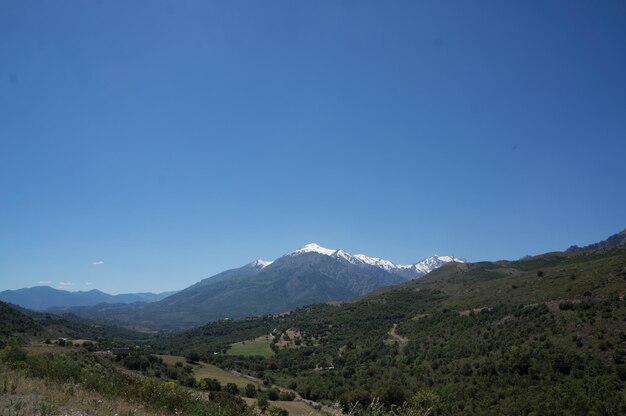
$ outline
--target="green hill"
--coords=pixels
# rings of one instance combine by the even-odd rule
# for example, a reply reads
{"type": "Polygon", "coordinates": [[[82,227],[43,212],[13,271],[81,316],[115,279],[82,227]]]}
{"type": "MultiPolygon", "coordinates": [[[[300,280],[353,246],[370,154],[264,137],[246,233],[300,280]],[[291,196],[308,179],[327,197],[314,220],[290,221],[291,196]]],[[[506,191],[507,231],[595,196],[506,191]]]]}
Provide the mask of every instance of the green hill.
{"type": "Polygon", "coordinates": [[[12,306],[6,303],[0,301],[0,339],[4,339],[16,335],[20,335],[28,333],[35,333],[43,331],[43,327],[37,323],[31,318],[20,312],[12,306]]]}
{"type": "Polygon", "coordinates": [[[5,303],[0,301],[0,339],[6,340],[12,337],[16,337],[28,342],[33,341],[42,341],[47,339],[68,338],[115,341],[116,340],[138,340],[150,338],[154,335],[148,333],[135,331],[124,327],[117,323],[103,320],[95,321],[68,314],[61,316],[48,313],[37,312],[21,308],[21,307],[5,303]]]}
{"type": "Polygon", "coordinates": [[[161,347],[180,352],[193,350],[205,355],[210,362],[295,388],[302,396],[317,400],[341,401],[347,410],[354,402],[366,403],[377,396],[389,410],[393,405],[400,405],[417,393],[417,397],[431,397],[433,414],[626,414],[625,384],[626,380],[626,309],[623,296],[626,288],[626,249],[620,248],[608,251],[553,253],[513,261],[449,264],[418,280],[380,290],[356,301],[335,305],[322,304],[301,308],[288,315],[215,323],[190,331],[161,339],[161,347]],[[274,357],[268,358],[214,354],[237,342],[265,334],[273,336],[274,357]]]}

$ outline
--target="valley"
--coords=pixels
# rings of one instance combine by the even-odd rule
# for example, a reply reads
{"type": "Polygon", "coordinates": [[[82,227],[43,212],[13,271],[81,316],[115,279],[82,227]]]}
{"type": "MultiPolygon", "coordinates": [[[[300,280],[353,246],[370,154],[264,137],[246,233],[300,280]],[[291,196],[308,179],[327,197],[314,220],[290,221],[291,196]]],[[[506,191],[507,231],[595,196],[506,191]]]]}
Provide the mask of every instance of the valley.
{"type": "MultiPolygon", "coordinates": [[[[449,262],[419,278],[379,288],[347,301],[317,303],[294,308],[291,312],[236,319],[221,319],[186,331],[142,333],[121,327],[119,321],[33,312],[2,304],[3,363],[6,372],[26,383],[28,378],[75,383],[75,392],[93,384],[93,395],[104,394],[109,404],[91,410],[95,415],[135,405],[134,415],[181,406],[184,414],[255,414],[265,409],[268,414],[319,415],[508,414],[592,412],[616,416],[626,410],[626,306],[623,299],[626,286],[626,247],[620,245],[599,250],[554,252],[513,261],[481,262],[449,262]],[[145,398],[164,385],[174,390],[156,405],[145,398]],[[114,379],[131,388],[118,389],[106,384],[105,379],[114,379]],[[88,378],[97,369],[105,369],[106,378],[88,378]],[[128,351],[130,355],[110,356],[113,351],[128,351]],[[70,370],[59,373],[59,365],[68,366],[70,370]],[[44,355],[50,364],[42,367],[44,355]]],[[[13,392],[0,405],[10,408],[78,406],[73,398],[62,391],[31,401],[29,391],[7,385],[13,392]]],[[[301,268],[304,261],[328,266],[326,254],[308,254],[298,259],[301,268]]]]}
{"type": "Polygon", "coordinates": [[[626,416],[626,215],[626,1],[402,1],[0,0],[0,416],[626,416]]]}

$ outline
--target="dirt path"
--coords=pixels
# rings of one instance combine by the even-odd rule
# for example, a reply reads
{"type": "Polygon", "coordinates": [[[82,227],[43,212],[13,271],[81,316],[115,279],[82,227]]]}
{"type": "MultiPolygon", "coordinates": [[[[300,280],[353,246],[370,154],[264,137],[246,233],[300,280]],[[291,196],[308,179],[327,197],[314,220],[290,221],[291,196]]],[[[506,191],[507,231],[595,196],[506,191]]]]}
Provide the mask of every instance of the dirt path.
{"type": "Polygon", "coordinates": [[[409,339],[405,337],[400,335],[396,333],[397,328],[397,324],[395,323],[394,323],[392,328],[391,329],[388,333],[394,340],[398,341],[401,345],[406,345],[404,344],[408,343],[409,339]]]}

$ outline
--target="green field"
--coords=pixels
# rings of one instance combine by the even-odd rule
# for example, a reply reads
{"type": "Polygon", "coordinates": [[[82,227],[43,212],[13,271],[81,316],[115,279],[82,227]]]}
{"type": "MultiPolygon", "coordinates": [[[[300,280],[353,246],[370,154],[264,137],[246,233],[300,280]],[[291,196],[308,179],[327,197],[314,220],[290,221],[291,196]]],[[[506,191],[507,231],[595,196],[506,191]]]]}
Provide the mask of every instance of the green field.
{"type": "Polygon", "coordinates": [[[270,341],[264,337],[260,337],[255,339],[236,343],[232,344],[231,347],[227,351],[227,355],[234,355],[251,356],[255,355],[260,356],[267,358],[271,357],[275,354],[270,347],[270,341]]]}

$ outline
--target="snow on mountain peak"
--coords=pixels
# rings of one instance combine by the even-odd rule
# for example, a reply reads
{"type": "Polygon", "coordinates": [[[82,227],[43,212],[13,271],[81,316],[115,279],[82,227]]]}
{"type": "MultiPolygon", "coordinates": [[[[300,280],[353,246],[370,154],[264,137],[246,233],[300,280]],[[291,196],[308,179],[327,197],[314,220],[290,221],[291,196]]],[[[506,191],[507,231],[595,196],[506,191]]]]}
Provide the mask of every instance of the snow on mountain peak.
{"type": "Polygon", "coordinates": [[[356,254],[354,257],[366,264],[378,267],[388,271],[395,269],[397,266],[391,261],[374,257],[370,257],[366,255],[362,254],[356,254]]]}
{"type": "Polygon", "coordinates": [[[299,249],[289,254],[299,254],[313,252],[329,256],[331,256],[337,252],[339,250],[330,249],[322,247],[315,243],[310,243],[299,249]]]}
{"type": "Polygon", "coordinates": [[[364,254],[359,254],[353,255],[341,249],[338,250],[325,248],[315,243],[310,243],[299,249],[287,254],[291,256],[307,253],[316,253],[343,260],[358,266],[366,267],[370,266],[379,268],[388,272],[402,276],[407,279],[412,279],[420,277],[445,264],[452,261],[461,262],[465,260],[456,258],[452,256],[440,256],[436,255],[425,259],[417,263],[404,265],[400,264],[396,264],[388,260],[375,257],[371,257],[364,254]]]}
{"type": "Polygon", "coordinates": [[[258,259],[250,263],[250,266],[262,269],[268,266],[273,263],[273,261],[269,261],[258,259]]]}

